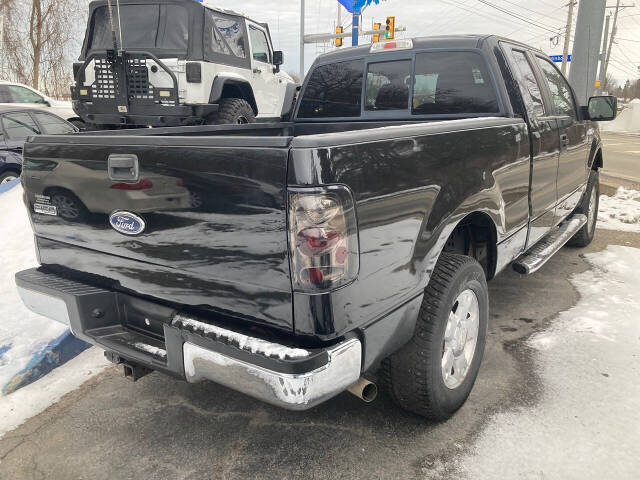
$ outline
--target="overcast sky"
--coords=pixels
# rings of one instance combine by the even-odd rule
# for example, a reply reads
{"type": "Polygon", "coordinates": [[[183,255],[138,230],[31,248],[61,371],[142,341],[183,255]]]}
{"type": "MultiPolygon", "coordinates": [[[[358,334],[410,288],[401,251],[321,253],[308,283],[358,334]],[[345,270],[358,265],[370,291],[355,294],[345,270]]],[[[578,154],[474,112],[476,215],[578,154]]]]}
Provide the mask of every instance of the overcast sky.
{"type": "MultiPolygon", "coordinates": [[[[558,33],[563,35],[567,17],[567,0],[487,0],[505,11],[500,11],[477,0],[382,0],[380,5],[373,5],[364,10],[362,23],[365,28],[370,29],[374,21],[383,22],[388,15],[396,15],[396,26],[405,26],[408,32],[399,34],[397,38],[446,34],[477,33],[484,34],[496,34],[516,39],[540,48],[549,54],[562,54],[564,36],[557,37],[558,33]],[[549,37],[556,37],[553,43],[549,37]]],[[[285,52],[285,70],[295,73],[299,72],[299,34],[300,0],[206,0],[209,4],[243,13],[259,21],[269,23],[275,47],[285,52]]],[[[609,70],[620,83],[639,77],[637,68],[640,63],[640,6],[620,10],[617,36],[621,39],[613,48],[609,70]]],[[[337,0],[306,0],[306,33],[330,33],[336,26],[338,4],[337,0]]],[[[306,69],[317,55],[334,46],[327,45],[306,45],[305,51],[306,69]]],[[[343,26],[349,27],[351,22],[350,15],[342,9],[343,26]]],[[[360,43],[370,43],[370,37],[363,37],[360,43]]],[[[345,39],[345,46],[352,44],[350,39],[345,39]]],[[[574,26],[577,13],[576,7],[574,17],[574,26]]]]}

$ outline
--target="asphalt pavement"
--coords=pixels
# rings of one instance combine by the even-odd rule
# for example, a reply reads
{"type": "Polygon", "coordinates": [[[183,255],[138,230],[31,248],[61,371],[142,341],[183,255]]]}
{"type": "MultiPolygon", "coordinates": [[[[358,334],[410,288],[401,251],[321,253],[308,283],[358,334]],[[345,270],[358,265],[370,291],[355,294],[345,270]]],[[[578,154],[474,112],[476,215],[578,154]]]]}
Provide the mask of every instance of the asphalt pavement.
{"type": "Polygon", "coordinates": [[[558,313],[574,305],[580,297],[567,278],[589,268],[581,254],[603,250],[609,244],[640,246],[640,235],[599,229],[593,243],[585,249],[563,248],[540,272],[526,278],[508,269],[490,283],[491,315],[485,359],[470,399],[450,421],[435,425],[395,407],[384,393],[368,406],[347,392],[308,412],[291,412],[272,407],[213,383],[190,385],[155,372],[135,383],[124,379],[114,366],[63,398],[60,402],[0,439],[0,479],[228,479],[441,478],[457,476],[456,457],[469,454],[491,415],[533,407],[542,399],[544,384],[535,365],[536,351],[527,345],[527,338],[551,325],[558,313]]]}
{"type": "Polygon", "coordinates": [[[635,184],[640,184],[640,134],[624,134],[620,133],[602,132],[603,148],[603,165],[602,173],[605,178],[610,177],[614,179],[626,180],[635,184]]]}

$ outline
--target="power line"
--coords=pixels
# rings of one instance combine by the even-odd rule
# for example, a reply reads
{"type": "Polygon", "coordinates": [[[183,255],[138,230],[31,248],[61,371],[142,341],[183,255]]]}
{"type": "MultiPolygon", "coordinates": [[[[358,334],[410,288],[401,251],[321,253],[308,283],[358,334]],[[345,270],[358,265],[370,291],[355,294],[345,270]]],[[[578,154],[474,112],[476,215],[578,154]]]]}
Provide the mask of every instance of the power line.
{"type": "Polygon", "coordinates": [[[558,32],[535,22],[528,18],[499,6],[494,4],[486,0],[476,0],[479,2],[488,6],[504,13],[523,22],[535,27],[546,31],[555,34],[558,32]]]}

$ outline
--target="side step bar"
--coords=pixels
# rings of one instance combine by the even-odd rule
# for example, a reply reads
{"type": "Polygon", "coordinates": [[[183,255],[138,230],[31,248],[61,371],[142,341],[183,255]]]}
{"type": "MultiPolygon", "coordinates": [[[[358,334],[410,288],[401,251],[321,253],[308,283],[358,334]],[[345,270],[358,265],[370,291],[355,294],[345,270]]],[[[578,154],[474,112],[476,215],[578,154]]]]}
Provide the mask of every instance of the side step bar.
{"type": "Polygon", "coordinates": [[[563,246],[587,223],[587,217],[582,214],[575,214],[545,236],[513,263],[513,269],[520,274],[532,274],[538,270],[563,246]]]}

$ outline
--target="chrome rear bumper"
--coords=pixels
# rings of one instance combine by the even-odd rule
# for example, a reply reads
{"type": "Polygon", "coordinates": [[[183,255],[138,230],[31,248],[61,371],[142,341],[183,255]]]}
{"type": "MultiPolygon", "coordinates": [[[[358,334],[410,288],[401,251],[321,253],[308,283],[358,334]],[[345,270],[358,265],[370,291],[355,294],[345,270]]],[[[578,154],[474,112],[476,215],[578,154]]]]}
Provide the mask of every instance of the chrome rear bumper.
{"type": "Polygon", "coordinates": [[[197,382],[207,379],[226,386],[276,406],[294,410],[306,410],[340,393],[359,379],[361,366],[361,342],[356,339],[350,339],[327,350],[329,363],[312,371],[296,374],[281,373],[211,351],[188,342],[184,344],[184,364],[186,377],[189,382],[197,382]]]}
{"type": "Polygon", "coordinates": [[[68,325],[74,335],[111,353],[110,357],[184,378],[191,383],[210,380],[274,405],[292,410],[306,410],[344,391],[360,379],[362,366],[362,343],[354,336],[328,347],[308,349],[278,343],[269,338],[261,338],[213,324],[199,318],[192,318],[166,307],[168,314],[162,325],[165,333],[160,338],[146,335],[138,329],[130,330],[126,321],[119,316],[118,302],[122,302],[121,294],[63,278],[56,274],[33,269],[17,273],[16,280],[19,293],[25,305],[36,313],[68,325]]]}

